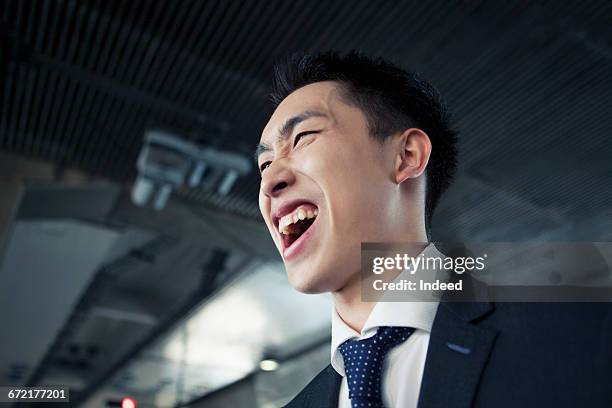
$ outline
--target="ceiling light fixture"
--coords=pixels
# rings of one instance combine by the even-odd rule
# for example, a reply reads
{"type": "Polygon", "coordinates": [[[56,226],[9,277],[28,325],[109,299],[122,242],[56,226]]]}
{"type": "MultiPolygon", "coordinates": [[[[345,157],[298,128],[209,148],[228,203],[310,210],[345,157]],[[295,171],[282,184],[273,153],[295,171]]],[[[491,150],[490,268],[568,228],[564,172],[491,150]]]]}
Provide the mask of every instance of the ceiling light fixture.
{"type": "Polygon", "coordinates": [[[203,187],[204,178],[210,177],[214,182],[211,187],[220,195],[227,195],[235,184],[239,177],[248,174],[251,169],[250,161],[241,154],[198,145],[186,140],[171,132],[157,129],[151,129],[145,132],[144,143],[137,161],[138,174],[132,190],[132,200],[136,205],[145,206],[151,203],[156,210],[164,209],[173,191],[185,185],[191,188],[203,187]]]}

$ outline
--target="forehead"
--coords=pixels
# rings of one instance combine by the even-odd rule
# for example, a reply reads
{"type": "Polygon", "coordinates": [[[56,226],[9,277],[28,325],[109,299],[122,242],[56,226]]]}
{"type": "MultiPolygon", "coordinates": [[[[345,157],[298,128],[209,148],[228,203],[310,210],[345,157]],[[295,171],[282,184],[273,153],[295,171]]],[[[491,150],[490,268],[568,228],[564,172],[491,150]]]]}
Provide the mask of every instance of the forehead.
{"type": "Polygon", "coordinates": [[[279,132],[280,129],[287,119],[306,111],[316,111],[325,114],[329,119],[334,120],[334,114],[338,109],[340,103],[341,105],[339,83],[332,81],[324,81],[310,84],[298,89],[286,97],[278,106],[268,122],[262,132],[261,139],[261,143],[271,143],[279,132]]]}

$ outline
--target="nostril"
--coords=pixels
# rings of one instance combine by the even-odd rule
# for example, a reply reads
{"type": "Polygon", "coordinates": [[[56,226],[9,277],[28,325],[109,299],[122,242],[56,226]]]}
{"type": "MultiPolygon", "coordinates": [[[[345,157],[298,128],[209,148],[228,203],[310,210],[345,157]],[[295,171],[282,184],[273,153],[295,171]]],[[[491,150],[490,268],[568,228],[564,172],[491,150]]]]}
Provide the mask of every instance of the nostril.
{"type": "Polygon", "coordinates": [[[275,185],[272,191],[275,192],[276,192],[285,188],[288,186],[287,182],[283,182],[285,181],[281,182],[280,182],[275,185]]]}

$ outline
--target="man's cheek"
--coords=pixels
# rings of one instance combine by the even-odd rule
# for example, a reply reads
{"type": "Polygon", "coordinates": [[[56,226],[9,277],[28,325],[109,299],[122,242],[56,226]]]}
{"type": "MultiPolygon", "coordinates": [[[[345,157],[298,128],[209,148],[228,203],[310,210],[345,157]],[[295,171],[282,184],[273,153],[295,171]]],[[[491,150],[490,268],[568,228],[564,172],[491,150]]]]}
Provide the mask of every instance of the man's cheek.
{"type": "Polygon", "coordinates": [[[260,191],[259,198],[259,206],[260,212],[272,238],[274,239],[274,227],[269,219],[270,212],[269,203],[265,198],[265,196],[261,193],[261,189],[260,191]]]}
{"type": "Polygon", "coordinates": [[[260,187],[258,198],[258,203],[260,211],[262,213],[262,217],[264,215],[265,211],[265,202],[264,195],[260,187]]]}
{"type": "Polygon", "coordinates": [[[325,174],[328,170],[328,159],[323,151],[318,150],[300,159],[297,165],[300,171],[310,176],[325,174]]]}
{"type": "Polygon", "coordinates": [[[350,175],[351,167],[351,161],[347,155],[343,153],[342,149],[332,145],[318,150],[303,160],[301,164],[302,170],[313,177],[323,177],[321,178],[331,177],[336,180],[345,178],[350,175]]]}

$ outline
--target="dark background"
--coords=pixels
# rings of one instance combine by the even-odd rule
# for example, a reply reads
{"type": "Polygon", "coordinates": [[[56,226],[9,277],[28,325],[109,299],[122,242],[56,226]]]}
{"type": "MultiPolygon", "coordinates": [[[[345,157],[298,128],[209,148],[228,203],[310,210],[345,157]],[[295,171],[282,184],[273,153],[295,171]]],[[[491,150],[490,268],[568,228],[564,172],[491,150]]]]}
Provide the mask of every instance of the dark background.
{"type": "MultiPolygon", "coordinates": [[[[152,388],[133,385],[152,368],[136,370],[118,383],[117,377],[164,336],[183,326],[193,311],[262,263],[274,266],[282,279],[277,255],[260,218],[257,202],[259,179],[256,169],[240,179],[228,196],[209,188],[182,188],[174,192],[167,207],[160,212],[132,205],[129,198],[145,130],[156,125],[171,129],[186,140],[250,156],[271,111],[266,98],[274,60],[296,50],[358,50],[388,58],[429,78],[446,98],[460,134],[460,161],[458,177],[434,216],[433,236],[435,240],[500,241],[612,241],[612,199],[610,159],[612,155],[612,3],[604,1],[424,1],[109,1],[0,1],[1,30],[0,95],[0,246],[3,256],[0,282],[5,329],[14,334],[1,340],[0,383],[20,384],[71,383],[74,398],[93,406],[137,389],[141,402],[159,407],[192,400],[217,389],[199,402],[228,404],[218,384],[180,385],[184,371],[152,388]],[[176,392],[165,403],[154,398],[169,386],[176,392]]],[[[307,331],[303,345],[277,346],[300,374],[286,384],[263,379],[256,371],[220,382],[233,385],[234,406],[276,406],[301,387],[327,358],[325,321],[320,335],[307,331]]],[[[256,361],[268,346],[260,344],[250,350],[256,361]]],[[[214,378],[219,368],[193,368],[214,378]]]]}

